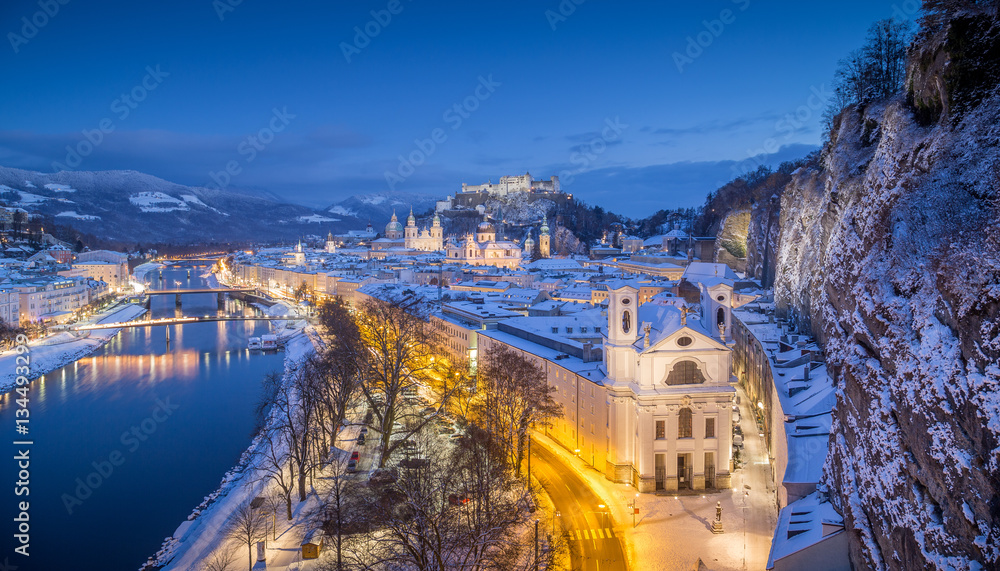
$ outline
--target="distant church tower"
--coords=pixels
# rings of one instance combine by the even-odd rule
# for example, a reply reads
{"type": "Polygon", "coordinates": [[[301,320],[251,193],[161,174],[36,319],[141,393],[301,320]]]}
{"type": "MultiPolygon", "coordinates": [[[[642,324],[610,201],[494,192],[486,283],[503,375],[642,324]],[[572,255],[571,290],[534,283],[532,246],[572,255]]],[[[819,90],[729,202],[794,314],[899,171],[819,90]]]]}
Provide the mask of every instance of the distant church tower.
{"type": "Polygon", "coordinates": [[[439,247],[435,248],[439,250],[443,248],[443,229],[441,225],[441,220],[438,214],[435,214],[430,232],[431,237],[435,240],[435,242],[439,247]]]}
{"type": "Polygon", "coordinates": [[[613,381],[628,381],[635,378],[636,351],[633,345],[637,340],[639,325],[637,321],[638,299],[638,290],[625,284],[609,292],[607,313],[608,317],[606,349],[606,365],[608,377],[613,381]]]}
{"type": "Polygon", "coordinates": [[[404,232],[404,238],[408,242],[418,237],[418,231],[417,227],[415,223],[415,218],[411,207],[409,215],[407,219],[407,223],[404,232]]]}
{"type": "Polygon", "coordinates": [[[530,257],[532,255],[535,243],[534,239],[531,236],[531,231],[529,230],[526,238],[524,244],[524,254],[530,257]]]}
{"type": "Polygon", "coordinates": [[[325,251],[328,253],[336,253],[336,243],[332,234],[332,232],[329,232],[325,244],[325,251]]]}
{"type": "Polygon", "coordinates": [[[550,258],[550,242],[549,227],[547,223],[547,216],[543,214],[543,221],[540,229],[539,244],[540,253],[542,258],[550,258]]]}

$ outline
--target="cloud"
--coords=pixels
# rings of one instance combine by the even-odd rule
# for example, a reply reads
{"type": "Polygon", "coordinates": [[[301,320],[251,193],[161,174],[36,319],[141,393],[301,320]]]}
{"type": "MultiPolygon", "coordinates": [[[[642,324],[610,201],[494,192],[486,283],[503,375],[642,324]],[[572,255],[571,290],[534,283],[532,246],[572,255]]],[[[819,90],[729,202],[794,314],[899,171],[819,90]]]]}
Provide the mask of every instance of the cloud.
{"type": "Polygon", "coordinates": [[[206,135],[157,130],[118,130],[101,135],[92,131],[89,141],[85,133],[60,133],[52,134],[21,131],[0,131],[0,159],[7,166],[52,173],[62,165],[75,170],[137,170],[178,183],[199,186],[213,182],[210,173],[222,171],[234,160],[243,172],[233,178],[232,184],[265,185],[278,181],[316,182],[316,169],[327,171],[324,165],[351,150],[371,146],[371,139],[365,135],[338,125],[322,125],[307,131],[296,130],[293,119],[288,129],[278,133],[262,148],[254,148],[246,143],[248,135],[206,135]]]}
{"type": "Polygon", "coordinates": [[[656,135],[662,135],[675,137],[679,136],[730,132],[751,127],[765,123],[774,123],[781,119],[782,115],[770,112],[755,116],[730,120],[714,119],[686,127],[675,127],[659,128],[651,131],[656,135]]]}

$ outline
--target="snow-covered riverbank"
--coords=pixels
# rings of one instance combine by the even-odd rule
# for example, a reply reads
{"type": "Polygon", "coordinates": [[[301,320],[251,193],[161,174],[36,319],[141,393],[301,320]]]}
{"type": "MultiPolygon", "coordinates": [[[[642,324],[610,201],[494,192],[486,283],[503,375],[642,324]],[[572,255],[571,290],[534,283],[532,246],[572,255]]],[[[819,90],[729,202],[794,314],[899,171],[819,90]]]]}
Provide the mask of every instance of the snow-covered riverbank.
{"type": "MultiPolygon", "coordinates": [[[[28,355],[30,359],[31,372],[29,378],[33,379],[73,362],[92,353],[112,339],[122,329],[107,329],[76,333],[66,332],[58,333],[30,343],[28,355]]],[[[0,354],[0,392],[6,392],[15,386],[17,376],[15,372],[17,353],[12,350],[0,354]]],[[[133,320],[147,311],[140,305],[129,304],[97,316],[86,323],[101,323],[133,320]]]]}
{"type": "MultiPolygon", "coordinates": [[[[255,497],[266,481],[262,476],[262,468],[256,464],[259,459],[257,451],[263,445],[259,434],[243,454],[235,467],[225,474],[219,488],[208,496],[204,500],[164,543],[162,549],[141,568],[151,567],[174,571],[192,571],[201,569],[205,558],[213,552],[225,538],[222,532],[229,517],[238,506],[249,498],[255,497]]],[[[312,332],[307,328],[296,328],[296,330],[283,330],[280,335],[285,338],[285,372],[283,381],[287,382],[303,360],[315,350],[312,332]]]]}

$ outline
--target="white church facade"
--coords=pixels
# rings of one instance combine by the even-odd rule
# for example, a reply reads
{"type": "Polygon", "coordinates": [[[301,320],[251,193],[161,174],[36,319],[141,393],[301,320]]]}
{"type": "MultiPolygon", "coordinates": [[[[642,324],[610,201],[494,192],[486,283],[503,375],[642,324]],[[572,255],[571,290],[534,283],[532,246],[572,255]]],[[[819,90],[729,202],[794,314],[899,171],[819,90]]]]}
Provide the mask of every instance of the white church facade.
{"type": "Polygon", "coordinates": [[[671,491],[682,489],[728,488],[730,484],[732,453],[732,411],[735,389],[731,383],[731,350],[724,335],[729,322],[731,286],[718,284],[713,288],[703,285],[701,316],[692,315],[680,299],[673,303],[655,299],[639,307],[637,289],[630,285],[609,288],[608,325],[604,346],[608,416],[609,445],[605,475],[615,481],[632,483],[640,492],[671,491]],[[721,329],[716,323],[721,316],[721,329]]]}
{"type": "Polygon", "coordinates": [[[607,313],[597,322],[584,323],[580,318],[527,317],[500,323],[497,331],[479,331],[479,353],[498,343],[520,351],[543,370],[563,414],[544,428],[545,433],[612,481],[631,484],[640,492],[671,492],[681,490],[727,489],[731,486],[733,405],[735,393],[732,374],[730,328],[733,285],[731,280],[713,279],[700,284],[702,303],[688,308],[683,299],[664,293],[643,304],[638,279],[609,283],[607,313]]]}
{"type": "Polygon", "coordinates": [[[485,214],[483,220],[479,225],[475,237],[470,234],[461,242],[449,241],[446,247],[446,256],[449,262],[473,265],[488,265],[500,268],[513,269],[520,267],[522,260],[521,247],[516,243],[504,240],[497,240],[495,227],[488,220],[485,214]]]}

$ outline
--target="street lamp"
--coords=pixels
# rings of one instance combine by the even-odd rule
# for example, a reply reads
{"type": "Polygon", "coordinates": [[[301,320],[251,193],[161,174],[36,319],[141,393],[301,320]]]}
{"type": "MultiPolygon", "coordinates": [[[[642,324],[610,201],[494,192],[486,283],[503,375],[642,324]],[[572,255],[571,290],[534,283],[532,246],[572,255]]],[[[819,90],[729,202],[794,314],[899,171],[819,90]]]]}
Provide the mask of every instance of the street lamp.
{"type": "Polygon", "coordinates": [[[607,519],[607,514],[606,505],[600,503],[598,507],[602,510],[602,517],[603,527],[607,528],[606,517],[607,519]]]}
{"type": "Polygon", "coordinates": [[[638,512],[638,507],[637,502],[640,494],[637,492],[635,496],[630,505],[631,510],[632,508],[633,522],[633,528],[637,527],[636,526],[636,515],[638,512]]]}

